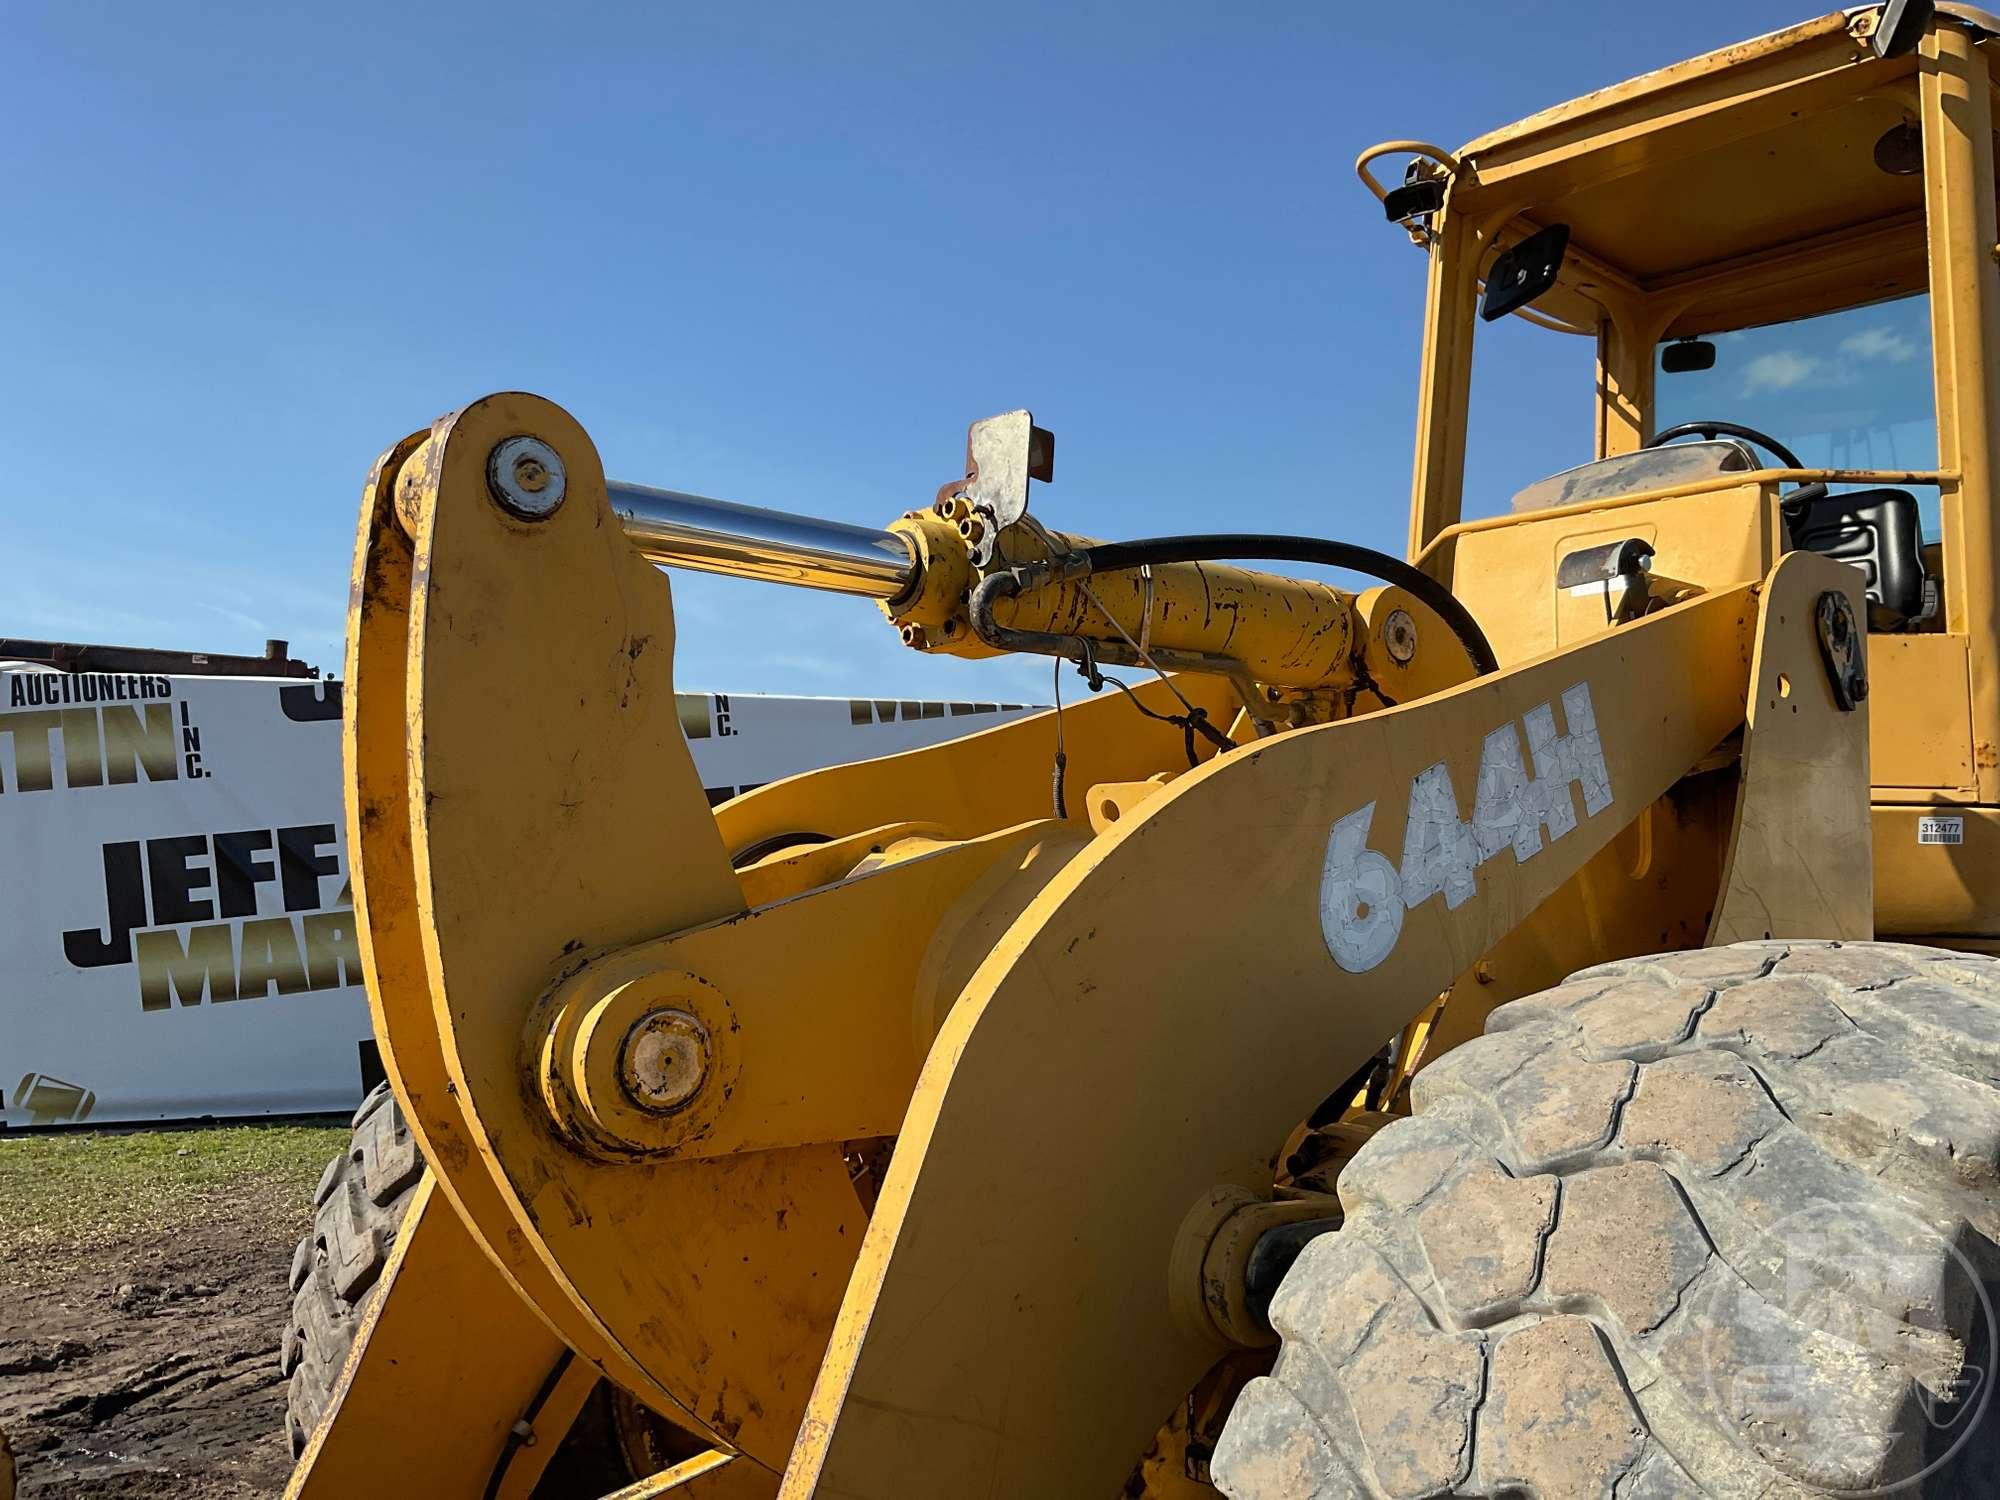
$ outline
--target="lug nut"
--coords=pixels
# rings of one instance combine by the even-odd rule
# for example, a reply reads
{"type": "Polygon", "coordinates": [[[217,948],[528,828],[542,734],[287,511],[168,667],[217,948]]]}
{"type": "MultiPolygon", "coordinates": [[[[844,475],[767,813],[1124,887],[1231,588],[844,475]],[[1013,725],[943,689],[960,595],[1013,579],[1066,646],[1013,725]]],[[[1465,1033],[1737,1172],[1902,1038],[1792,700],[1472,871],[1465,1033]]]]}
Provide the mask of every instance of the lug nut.
{"type": "Polygon", "coordinates": [[[562,460],[551,446],[530,436],[514,436],[498,444],[489,455],[488,470],[489,487],[497,502],[508,512],[523,520],[540,520],[552,515],[562,502],[566,491],[566,473],[562,460]]]}
{"type": "Polygon", "coordinates": [[[626,1035],[620,1054],[620,1081],[629,1099],[640,1108],[659,1113],[669,1113],[686,1105],[700,1091],[709,1067],[708,1035],[697,1018],[684,1010],[664,1009],[643,1016],[626,1035]]]}

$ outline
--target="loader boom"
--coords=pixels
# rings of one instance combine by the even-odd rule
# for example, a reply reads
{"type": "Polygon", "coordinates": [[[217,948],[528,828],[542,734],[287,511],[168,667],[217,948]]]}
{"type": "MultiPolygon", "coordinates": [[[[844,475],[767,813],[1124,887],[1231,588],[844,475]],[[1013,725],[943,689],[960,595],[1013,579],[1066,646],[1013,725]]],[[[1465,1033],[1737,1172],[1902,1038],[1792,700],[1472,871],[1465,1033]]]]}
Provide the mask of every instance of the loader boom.
{"type": "MultiPolygon", "coordinates": [[[[475,403],[385,458],[357,561],[351,821],[377,1031],[400,1094],[454,1211],[570,1349],[794,1493],[910,1494],[938,1473],[986,1474],[1011,1491],[1070,1476],[1079,1490],[1112,1488],[1182,1392],[1241,1336],[1201,1293],[1216,1190],[1268,1183],[1273,1141],[1498,941],[1596,861],[1600,903],[1647,902],[1652,884],[1598,857],[1744,720],[1753,657],[1766,637],[1813,651],[1813,599],[1855,607],[1852,572],[1804,555],[1763,582],[1697,595],[1579,647],[1483,677],[1430,611],[1401,663],[1378,628],[1361,650],[1410,677],[1428,647],[1461,685],[1185,763],[1184,735],[1110,697],[1069,712],[1064,730],[1081,814],[1051,817],[1043,720],[753,793],[718,821],[708,808],[672,713],[669,585],[625,532],[587,436],[547,402],[510,394],[475,403]],[[494,454],[527,437],[565,479],[561,503],[528,520],[489,481],[494,454]],[[816,842],[733,871],[726,847],[765,802],[816,842]],[[845,1143],[895,1135],[896,1152],[871,1217],[852,1189],[845,1143]],[[1011,1399],[1057,1347],[1075,1386],[1066,1404],[1011,1399]],[[370,714],[379,682],[412,715],[408,729],[370,714]],[[1256,1108],[1217,1080],[1256,1077],[1256,1108]],[[558,680],[568,708],[552,725],[545,685],[558,680]],[[1106,1266],[1153,1266],[1109,1290],[1106,1266]]],[[[1798,694],[1821,738],[1853,744],[1866,713],[1840,713],[1824,672],[1798,694]]],[[[1227,680],[1182,677],[1192,704],[1224,716],[1227,680]]],[[[1282,599],[1297,586],[1242,575],[1282,599]]],[[[1355,596],[1322,591],[1360,622],[1355,596]]]]}

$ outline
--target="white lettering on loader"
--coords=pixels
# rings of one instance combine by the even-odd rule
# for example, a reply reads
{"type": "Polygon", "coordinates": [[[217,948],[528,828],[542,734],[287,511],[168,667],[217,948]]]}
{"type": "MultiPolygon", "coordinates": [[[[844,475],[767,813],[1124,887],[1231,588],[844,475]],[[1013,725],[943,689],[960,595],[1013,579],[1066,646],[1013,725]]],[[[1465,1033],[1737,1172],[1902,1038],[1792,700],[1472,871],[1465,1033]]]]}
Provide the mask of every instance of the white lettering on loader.
{"type": "Polygon", "coordinates": [[[1578,825],[1570,787],[1580,789],[1586,818],[1611,805],[1614,796],[1587,682],[1579,682],[1560,695],[1567,733],[1558,733],[1552,705],[1545,703],[1489,733],[1483,742],[1471,821],[1464,821],[1446,763],[1439,760],[1412,780],[1400,868],[1366,844],[1376,805],[1373,801],[1335,821],[1329,837],[1320,894],[1322,932],[1330,954],[1342,969],[1359,974],[1374,968],[1394,951],[1406,911],[1441,893],[1449,910],[1459,908],[1476,893],[1476,869],[1508,846],[1520,864],[1542,851],[1544,828],[1549,839],[1562,838],[1578,825]],[[1534,772],[1531,777],[1520,747],[1523,730],[1534,772]]]}

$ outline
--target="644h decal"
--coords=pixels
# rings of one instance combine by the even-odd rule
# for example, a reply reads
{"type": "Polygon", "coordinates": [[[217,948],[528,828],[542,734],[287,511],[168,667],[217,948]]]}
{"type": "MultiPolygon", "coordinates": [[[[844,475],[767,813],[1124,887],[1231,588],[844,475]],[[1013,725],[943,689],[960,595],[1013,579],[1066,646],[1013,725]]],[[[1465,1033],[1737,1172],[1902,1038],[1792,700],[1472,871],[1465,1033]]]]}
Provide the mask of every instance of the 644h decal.
{"type": "Polygon", "coordinates": [[[1476,893],[1478,868],[1510,847],[1518,864],[1541,852],[1544,837],[1561,838],[1578,825],[1571,787],[1580,792],[1586,818],[1600,813],[1615,800],[1587,682],[1579,682],[1560,695],[1564,725],[1559,731],[1552,704],[1544,703],[1491,731],[1483,742],[1471,820],[1464,821],[1445,761],[1429,765],[1412,779],[1400,866],[1366,845],[1377,804],[1372,801],[1335,821],[1329,837],[1320,891],[1321,927],[1328,951],[1341,969],[1358,974],[1376,967],[1396,948],[1407,910],[1441,893],[1449,910],[1459,908],[1476,893]],[[1521,752],[1525,733],[1528,759],[1521,752]]]}

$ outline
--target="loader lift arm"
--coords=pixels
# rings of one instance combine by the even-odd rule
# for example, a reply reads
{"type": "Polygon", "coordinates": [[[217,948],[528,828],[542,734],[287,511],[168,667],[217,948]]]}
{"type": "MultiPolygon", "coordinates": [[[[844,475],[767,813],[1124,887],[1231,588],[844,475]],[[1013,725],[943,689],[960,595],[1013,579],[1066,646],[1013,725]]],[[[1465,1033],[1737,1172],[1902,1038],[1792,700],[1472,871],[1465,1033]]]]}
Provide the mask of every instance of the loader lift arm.
{"type": "MultiPolygon", "coordinates": [[[[1203,1288],[1220,1190],[1268,1197],[1277,1146],[1339,1080],[1589,866],[1608,908],[1659,897],[1616,867],[1613,842],[1744,723],[1756,659],[1786,662],[1802,720],[1822,742],[1852,746],[1866,712],[1841,713],[1812,660],[1816,600],[1859,597],[1851,569],[1800,554],[1768,577],[1696,596],[1568,649],[1479,678],[1435,609],[1393,587],[1364,595],[1203,563],[1057,583],[1026,596],[1012,627],[1230,658],[1304,727],[1186,765],[1180,732],[1107,697],[1064,715],[1078,816],[1049,817],[1046,720],[1033,718],[941,746],[780,782],[711,812],[673,713],[671,597],[580,426],[547,401],[507,394],[474,403],[383,455],[365,502],[350,629],[348,809],[364,960],[384,1060],[467,1239],[582,1360],[740,1460],[688,1480],[687,1494],[727,1472],[795,1494],[1110,1492],[1176,1402],[1244,1333],[1203,1288]],[[846,1144],[889,1135],[897,1146],[871,1215],[852,1190],[846,1144]],[[728,851],[790,827],[829,839],[734,871],[728,851]],[[1237,605],[1228,623],[1180,607],[1199,593],[1237,605]],[[1027,1399],[1056,1362],[1067,1399],[1027,1399]]],[[[976,651],[963,532],[934,507],[897,522],[923,583],[887,596],[866,536],[823,563],[946,650],[976,651]]],[[[1798,759],[1808,816],[1787,834],[1793,856],[1852,834],[1866,791],[1798,759]]],[[[1031,566],[1076,549],[1038,528],[1000,541],[995,565],[1031,566]]],[[[1174,689],[1220,723],[1234,706],[1228,679],[1183,673],[1174,689]]],[[[332,1473],[343,1451],[340,1395],[311,1456],[332,1473]]],[[[1164,712],[1175,700],[1156,682],[1136,690],[1164,712]]]]}

